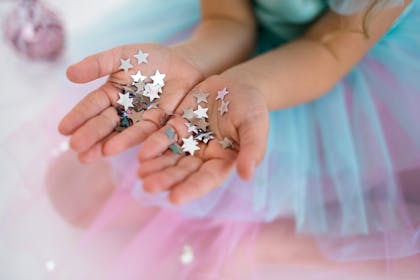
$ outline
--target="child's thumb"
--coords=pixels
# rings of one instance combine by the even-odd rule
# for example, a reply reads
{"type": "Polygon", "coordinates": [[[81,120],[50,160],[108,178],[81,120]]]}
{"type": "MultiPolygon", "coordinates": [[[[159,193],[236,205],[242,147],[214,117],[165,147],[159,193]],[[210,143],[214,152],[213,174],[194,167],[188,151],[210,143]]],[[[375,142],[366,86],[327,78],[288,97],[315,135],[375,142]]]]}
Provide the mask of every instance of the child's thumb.
{"type": "Polygon", "coordinates": [[[237,160],[237,167],[238,173],[243,179],[247,180],[251,179],[254,174],[255,169],[257,165],[261,162],[264,157],[266,146],[267,137],[268,131],[268,121],[265,116],[261,116],[260,119],[255,119],[251,122],[248,121],[239,127],[239,137],[240,149],[239,154],[237,160]]]}

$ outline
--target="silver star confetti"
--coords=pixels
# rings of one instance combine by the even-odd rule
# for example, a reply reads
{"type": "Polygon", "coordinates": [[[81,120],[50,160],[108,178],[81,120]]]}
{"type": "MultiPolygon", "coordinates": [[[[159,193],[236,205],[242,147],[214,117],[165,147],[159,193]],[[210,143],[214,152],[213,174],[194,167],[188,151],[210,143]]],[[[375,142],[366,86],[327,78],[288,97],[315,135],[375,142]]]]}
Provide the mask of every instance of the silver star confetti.
{"type": "Polygon", "coordinates": [[[194,140],[193,136],[188,137],[190,138],[182,138],[183,142],[182,148],[184,152],[188,152],[189,154],[193,156],[195,152],[196,151],[201,149],[198,146],[198,142],[195,140],[194,140]]]}
{"type": "Polygon", "coordinates": [[[188,109],[183,109],[184,113],[183,114],[183,118],[191,121],[194,117],[194,112],[192,108],[186,108],[188,109]]]}
{"type": "Polygon", "coordinates": [[[138,63],[139,64],[143,63],[147,64],[148,62],[147,57],[148,59],[149,54],[147,53],[143,53],[142,50],[139,49],[137,54],[133,56],[137,59],[138,63]]]}
{"type": "Polygon", "coordinates": [[[130,70],[133,66],[130,62],[130,58],[126,60],[122,59],[120,59],[121,64],[119,68],[120,70],[124,70],[124,71],[127,75],[129,68],[130,70]]]}
{"type": "Polygon", "coordinates": [[[219,143],[222,147],[224,149],[231,148],[233,145],[233,141],[226,137],[221,141],[219,141],[219,143]]]}
{"type": "Polygon", "coordinates": [[[131,107],[133,107],[133,100],[129,95],[128,93],[125,94],[119,93],[119,100],[116,102],[119,104],[125,107],[123,108],[126,110],[127,110],[131,107]]]}
{"type": "Polygon", "coordinates": [[[198,104],[198,109],[194,111],[194,113],[195,117],[200,118],[208,118],[207,112],[208,110],[208,108],[203,108],[199,105],[198,104]]]}
{"type": "Polygon", "coordinates": [[[135,88],[135,93],[139,93],[142,94],[144,90],[145,84],[144,82],[140,81],[136,82],[133,82],[133,86],[135,86],[136,90],[135,88]]]}
{"type": "Polygon", "coordinates": [[[201,130],[206,131],[208,126],[209,126],[209,123],[204,119],[193,118],[191,121],[191,123],[201,129],[201,130]]]}
{"type": "Polygon", "coordinates": [[[210,132],[204,132],[200,134],[199,134],[193,139],[204,142],[206,145],[210,140],[214,139],[214,135],[213,132],[209,131],[210,132]]]}
{"type": "Polygon", "coordinates": [[[208,95],[208,94],[200,92],[195,94],[192,96],[196,97],[197,101],[197,104],[202,103],[200,102],[208,103],[207,99],[208,95]]]}
{"type": "Polygon", "coordinates": [[[198,128],[194,125],[190,123],[185,123],[186,128],[187,126],[188,133],[196,133],[194,134],[198,133],[198,128]]]}
{"type": "Polygon", "coordinates": [[[134,83],[143,82],[147,77],[142,75],[140,70],[134,75],[130,75],[132,78],[134,82],[134,83]]]}
{"type": "Polygon", "coordinates": [[[143,95],[147,97],[152,101],[155,99],[156,99],[160,98],[159,93],[160,86],[159,85],[147,84],[146,83],[144,90],[143,95]]]}
{"type": "Polygon", "coordinates": [[[218,111],[219,111],[221,115],[225,115],[223,114],[226,113],[229,111],[228,106],[230,103],[231,102],[227,101],[226,102],[222,100],[222,102],[219,108],[218,107],[218,111]]]}
{"type": "Polygon", "coordinates": [[[163,86],[165,85],[164,80],[166,76],[166,74],[163,74],[158,71],[160,70],[156,70],[155,74],[154,75],[150,77],[153,81],[153,85],[159,85],[163,86]]]}
{"type": "Polygon", "coordinates": [[[223,89],[219,91],[218,90],[218,95],[216,99],[217,100],[221,100],[223,101],[225,97],[229,92],[228,92],[227,88],[225,88],[223,89]]]}

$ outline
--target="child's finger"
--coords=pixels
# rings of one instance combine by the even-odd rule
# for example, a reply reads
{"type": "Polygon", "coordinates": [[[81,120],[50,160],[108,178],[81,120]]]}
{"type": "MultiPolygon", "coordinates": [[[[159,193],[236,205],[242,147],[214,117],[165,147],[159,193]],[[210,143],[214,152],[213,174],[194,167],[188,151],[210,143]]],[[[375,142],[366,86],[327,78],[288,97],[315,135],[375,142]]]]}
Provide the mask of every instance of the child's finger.
{"type": "Polygon", "coordinates": [[[106,156],[112,156],[117,154],[130,148],[140,144],[150,135],[155,132],[159,128],[156,124],[150,121],[144,120],[139,122],[119,133],[104,144],[103,153],[106,156]]]}
{"type": "Polygon", "coordinates": [[[164,153],[161,157],[154,158],[148,161],[142,162],[139,168],[138,173],[139,177],[144,178],[150,175],[150,174],[158,172],[176,164],[182,156],[179,154],[173,153],[172,151],[168,150],[168,151],[164,153]]]}
{"type": "Polygon", "coordinates": [[[114,137],[116,134],[116,132],[113,132],[103,139],[94,145],[86,151],[78,154],[78,157],[79,161],[86,164],[94,162],[99,159],[103,156],[103,152],[102,151],[104,143],[110,138],[114,137]]]}
{"type": "Polygon", "coordinates": [[[239,126],[239,130],[240,148],[237,160],[237,166],[238,174],[244,179],[248,180],[252,177],[257,164],[263,159],[265,152],[266,146],[266,142],[268,131],[268,118],[265,114],[261,114],[255,117],[254,117],[252,121],[245,121],[239,126]]]}
{"type": "Polygon", "coordinates": [[[181,204],[201,197],[208,193],[215,188],[221,185],[230,173],[232,169],[233,165],[233,161],[229,160],[221,159],[213,159],[206,162],[201,166],[199,170],[190,175],[187,179],[173,187],[169,197],[172,203],[177,204],[181,204]]]}
{"type": "Polygon", "coordinates": [[[148,137],[144,143],[139,153],[139,161],[145,161],[155,157],[161,154],[168,149],[170,145],[176,142],[176,136],[178,139],[189,136],[189,134],[185,125],[185,120],[180,116],[175,116],[168,121],[167,125],[166,125],[148,137]]]}
{"type": "Polygon", "coordinates": [[[171,166],[159,172],[154,173],[147,177],[143,181],[143,186],[146,191],[154,193],[170,189],[174,185],[184,180],[192,173],[199,169],[202,164],[202,162],[199,158],[191,156],[187,156],[180,159],[176,165],[177,166],[171,166]]]}
{"type": "Polygon", "coordinates": [[[74,133],[70,139],[70,145],[73,150],[80,153],[86,151],[95,144],[110,134],[115,128],[118,124],[119,120],[119,117],[115,109],[111,107],[109,107],[102,112],[97,116],[89,120],[74,133]]]}
{"type": "Polygon", "coordinates": [[[119,71],[120,63],[120,59],[128,59],[133,54],[127,54],[127,57],[123,57],[125,51],[125,47],[118,47],[93,55],[89,56],[85,58],[81,61],[77,63],[70,66],[67,70],[67,75],[70,80],[77,83],[84,83],[92,81],[99,78],[113,73],[119,71]]]}
{"type": "Polygon", "coordinates": [[[89,94],[78,103],[61,121],[58,128],[60,132],[65,135],[70,135],[78,128],[88,120],[93,117],[97,115],[107,108],[114,104],[119,98],[118,90],[110,84],[104,84],[103,86],[89,94]]]}

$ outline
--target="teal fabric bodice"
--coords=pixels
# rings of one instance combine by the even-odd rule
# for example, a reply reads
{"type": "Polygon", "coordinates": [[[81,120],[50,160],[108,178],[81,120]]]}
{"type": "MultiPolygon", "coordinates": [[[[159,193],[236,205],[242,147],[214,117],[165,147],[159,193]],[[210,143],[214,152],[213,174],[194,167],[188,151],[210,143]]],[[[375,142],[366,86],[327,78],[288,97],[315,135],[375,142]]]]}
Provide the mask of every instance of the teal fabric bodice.
{"type": "MultiPolygon", "coordinates": [[[[273,48],[283,43],[294,39],[298,37],[317,19],[330,7],[336,12],[344,14],[350,14],[362,10],[370,2],[367,0],[253,0],[255,12],[259,25],[259,45],[257,50],[257,54],[273,48]]],[[[378,3],[379,8],[399,6],[403,4],[404,0],[382,0],[378,3]]],[[[410,5],[398,19],[390,30],[394,29],[409,12],[414,5],[410,5]]],[[[413,3],[418,1],[414,0],[413,3]]]]}
{"type": "Polygon", "coordinates": [[[276,46],[286,41],[292,40],[302,34],[306,28],[326,10],[327,4],[326,0],[254,0],[254,5],[255,13],[259,23],[259,31],[260,39],[259,50],[260,52],[276,46]]]}
{"type": "Polygon", "coordinates": [[[324,12],[327,6],[326,1],[322,0],[254,0],[255,13],[260,24],[261,28],[265,29],[273,35],[282,39],[289,40],[294,38],[301,34],[307,25],[312,22],[324,12]]]}

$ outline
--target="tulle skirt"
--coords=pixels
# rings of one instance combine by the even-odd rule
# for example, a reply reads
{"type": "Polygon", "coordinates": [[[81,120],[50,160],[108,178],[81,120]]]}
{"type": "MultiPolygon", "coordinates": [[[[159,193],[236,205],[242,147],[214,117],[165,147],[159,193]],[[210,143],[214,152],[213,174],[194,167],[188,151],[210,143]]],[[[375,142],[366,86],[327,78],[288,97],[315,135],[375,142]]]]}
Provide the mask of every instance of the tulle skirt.
{"type": "MultiPolygon", "coordinates": [[[[0,247],[9,254],[2,261],[1,276],[6,279],[25,279],[18,263],[25,261],[25,270],[46,277],[38,279],[279,279],[283,277],[301,279],[415,279],[420,278],[420,127],[418,123],[420,115],[420,31],[420,2],[415,0],[394,26],[350,73],[323,97],[310,103],[271,113],[269,141],[266,155],[253,180],[244,183],[235,173],[221,186],[204,197],[180,207],[175,207],[168,202],[166,193],[151,195],[144,192],[135,172],[139,166],[136,160],[138,146],[118,156],[85,166],[78,163],[76,157],[68,148],[67,140],[56,132],[57,121],[83,96],[102,81],[82,86],[68,84],[60,74],[55,74],[61,85],[61,91],[43,111],[17,130],[2,139],[0,161],[8,195],[0,205],[0,247]]],[[[123,17],[125,21],[117,21],[93,27],[83,34],[71,35],[68,58],[73,61],[98,50],[129,42],[150,41],[175,42],[187,36],[198,20],[198,7],[196,1],[186,0],[175,4],[159,5],[152,1],[143,1],[141,7],[148,7],[148,13],[123,17]],[[167,19],[158,24],[154,15],[171,8],[167,19]]]]}

